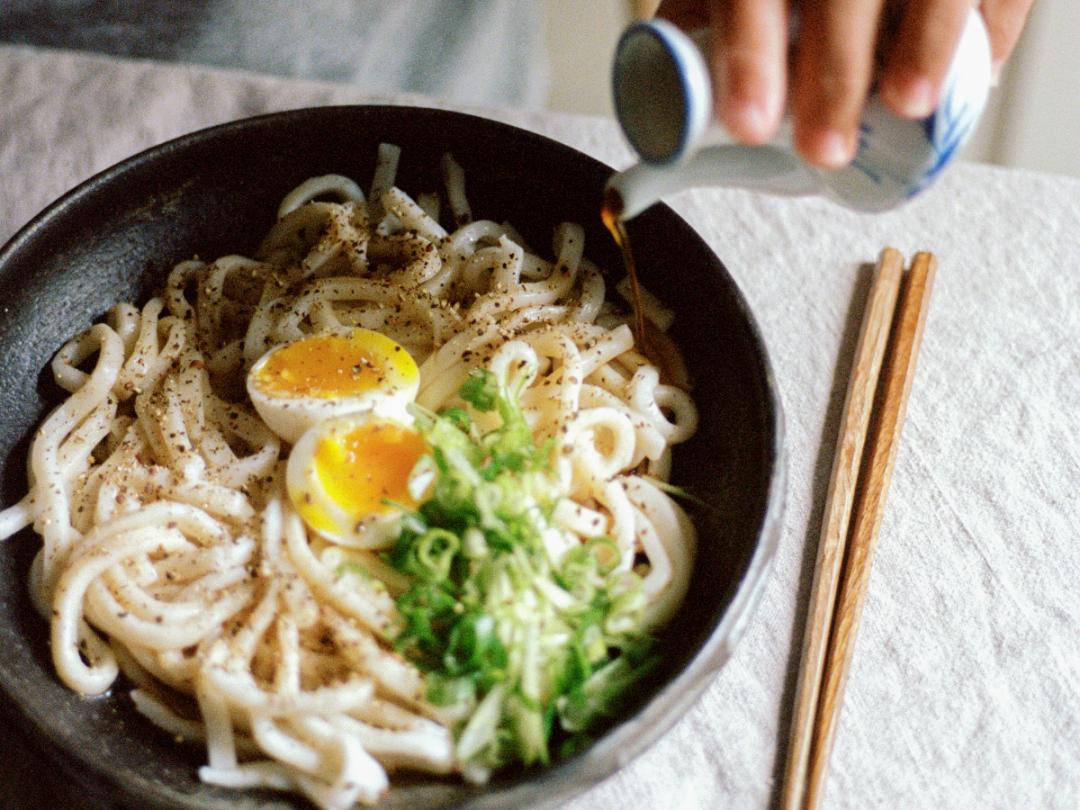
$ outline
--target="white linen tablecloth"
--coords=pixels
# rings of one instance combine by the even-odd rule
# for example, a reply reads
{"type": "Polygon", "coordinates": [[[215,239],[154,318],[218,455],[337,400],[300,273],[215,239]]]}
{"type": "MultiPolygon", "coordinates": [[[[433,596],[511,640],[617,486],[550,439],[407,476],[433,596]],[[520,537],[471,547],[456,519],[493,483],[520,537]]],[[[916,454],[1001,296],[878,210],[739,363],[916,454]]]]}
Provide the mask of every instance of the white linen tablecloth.
{"type": "MultiPolygon", "coordinates": [[[[961,164],[915,201],[893,213],[859,216],[817,199],[779,199],[736,190],[696,190],[668,200],[712,246],[744,291],[762,327],[785,403],[790,467],[788,507],[773,575],[736,655],[680,723],[622,772],[568,805],[568,810],[767,808],[777,799],[817,538],[856,327],[866,289],[866,268],[888,244],[906,253],[931,250],[940,262],[905,427],[837,734],[824,808],[1072,808],[1080,797],[1080,440],[1080,180],[961,164]]],[[[0,242],[56,197],[101,169],[166,139],[216,123],[274,110],[334,103],[392,102],[434,105],[428,99],[368,97],[355,87],[318,85],[201,68],[171,66],[9,46],[0,50],[0,242]]],[[[473,110],[546,134],[616,166],[628,165],[630,155],[611,121],[504,110],[473,110]]],[[[0,748],[0,809],[80,805],[49,801],[62,787],[44,782],[11,739],[0,748]]]]}

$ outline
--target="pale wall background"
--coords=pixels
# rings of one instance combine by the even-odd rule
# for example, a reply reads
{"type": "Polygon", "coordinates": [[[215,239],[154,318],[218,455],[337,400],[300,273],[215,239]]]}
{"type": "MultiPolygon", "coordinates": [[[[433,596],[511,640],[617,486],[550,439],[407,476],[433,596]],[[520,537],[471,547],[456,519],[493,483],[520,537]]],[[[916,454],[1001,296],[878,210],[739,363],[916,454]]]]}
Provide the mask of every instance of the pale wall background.
{"type": "Polygon", "coordinates": [[[1036,0],[1023,36],[992,98],[996,105],[988,111],[983,132],[985,149],[975,155],[992,163],[1080,176],[1080,3],[1075,0],[1036,0]]]}

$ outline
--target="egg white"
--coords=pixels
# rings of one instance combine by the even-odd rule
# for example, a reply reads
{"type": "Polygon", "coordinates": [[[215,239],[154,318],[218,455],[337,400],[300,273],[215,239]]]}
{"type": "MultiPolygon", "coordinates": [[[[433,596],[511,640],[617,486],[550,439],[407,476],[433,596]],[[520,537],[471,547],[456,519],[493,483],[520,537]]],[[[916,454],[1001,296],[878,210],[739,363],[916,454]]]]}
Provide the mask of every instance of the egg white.
{"type": "Polygon", "coordinates": [[[341,414],[366,411],[407,420],[407,406],[415,398],[419,385],[419,373],[415,362],[403,347],[378,332],[359,328],[344,331],[322,333],[273,348],[256,362],[247,376],[247,389],[254,407],[268,427],[288,443],[295,444],[306,431],[317,423],[341,414]]]}

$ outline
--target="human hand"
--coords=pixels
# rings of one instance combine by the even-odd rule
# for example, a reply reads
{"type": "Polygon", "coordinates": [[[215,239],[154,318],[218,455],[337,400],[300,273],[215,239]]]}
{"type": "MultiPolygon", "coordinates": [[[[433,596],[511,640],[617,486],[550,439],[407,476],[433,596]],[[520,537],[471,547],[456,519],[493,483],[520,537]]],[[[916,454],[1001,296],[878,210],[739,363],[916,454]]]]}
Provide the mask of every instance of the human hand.
{"type": "MultiPolygon", "coordinates": [[[[838,169],[852,160],[858,144],[858,125],[865,100],[874,81],[884,103],[895,113],[906,118],[924,118],[936,109],[945,76],[971,7],[971,0],[896,0],[887,6],[884,0],[795,0],[800,25],[797,41],[789,48],[789,0],[662,0],[656,14],[688,31],[707,26],[714,31],[712,61],[718,118],[735,139],[748,144],[760,143],[774,136],[787,104],[792,117],[795,148],[811,163],[825,169],[838,169]]],[[[992,59],[996,72],[1014,48],[1033,0],[983,0],[979,6],[990,35],[992,59]]]]}

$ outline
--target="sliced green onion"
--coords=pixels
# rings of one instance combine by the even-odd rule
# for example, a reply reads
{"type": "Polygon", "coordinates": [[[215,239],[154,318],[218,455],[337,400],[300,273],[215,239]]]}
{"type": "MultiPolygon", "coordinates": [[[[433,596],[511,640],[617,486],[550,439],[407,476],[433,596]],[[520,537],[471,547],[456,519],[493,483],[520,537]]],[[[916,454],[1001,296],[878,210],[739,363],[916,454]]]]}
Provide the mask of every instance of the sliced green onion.
{"type": "Polygon", "coordinates": [[[645,602],[639,575],[623,568],[621,551],[611,538],[601,536],[584,541],[556,526],[552,518],[559,503],[550,463],[552,443],[536,444],[519,405],[519,389],[532,376],[527,369],[512,388],[490,371],[474,372],[458,393],[476,411],[498,411],[502,424],[482,434],[466,409],[439,414],[415,408],[416,425],[432,450],[430,469],[434,477],[418,510],[403,517],[399,539],[385,559],[413,581],[396,603],[404,621],[397,648],[426,672],[430,699],[441,706],[464,707],[466,714],[457,728],[457,754],[464,774],[477,778],[512,761],[543,764],[582,745],[597,723],[612,716],[647,664],[648,640],[640,630],[645,602]]]}

